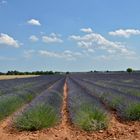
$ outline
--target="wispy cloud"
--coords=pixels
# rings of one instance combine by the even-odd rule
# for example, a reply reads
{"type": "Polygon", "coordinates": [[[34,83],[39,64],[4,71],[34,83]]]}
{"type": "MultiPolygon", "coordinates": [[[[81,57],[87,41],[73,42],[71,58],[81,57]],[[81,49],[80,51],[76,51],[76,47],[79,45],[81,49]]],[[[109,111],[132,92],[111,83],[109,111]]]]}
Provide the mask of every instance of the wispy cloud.
{"type": "Polygon", "coordinates": [[[37,36],[33,35],[32,34],[29,38],[30,41],[33,42],[37,42],[39,39],[37,36]]]}
{"type": "Polygon", "coordinates": [[[51,33],[51,34],[47,36],[46,34],[46,36],[42,36],[42,41],[45,43],[62,43],[64,41],[59,37],[61,36],[54,33],[51,33]]]}
{"type": "Polygon", "coordinates": [[[132,60],[137,60],[140,58],[136,56],[125,56],[124,58],[124,56],[120,54],[116,54],[115,56],[112,54],[107,55],[109,54],[103,54],[101,55],[96,56],[92,59],[95,60],[99,60],[104,61],[102,60],[109,61],[115,61],[119,60],[119,61],[123,59],[132,60]]]}
{"type": "Polygon", "coordinates": [[[6,34],[2,33],[0,35],[0,44],[11,46],[17,48],[21,47],[20,46],[20,43],[12,37],[6,34]]]}
{"type": "Polygon", "coordinates": [[[7,0],[0,0],[0,8],[3,4],[4,5],[8,3],[7,0]]]}
{"type": "Polygon", "coordinates": [[[66,50],[62,52],[56,52],[45,50],[41,50],[40,49],[39,54],[46,57],[59,58],[61,58],[67,60],[76,60],[77,57],[81,57],[83,55],[79,52],[73,52],[69,50],[66,50]]]}
{"type": "Polygon", "coordinates": [[[37,26],[41,26],[41,24],[39,20],[35,19],[31,19],[26,22],[30,25],[37,26]]]}
{"type": "Polygon", "coordinates": [[[94,31],[90,28],[81,28],[80,31],[87,33],[92,33],[94,31]]]}
{"type": "Polygon", "coordinates": [[[23,57],[27,58],[31,58],[34,54],[36,51],[32,49],[33,50],[24,50],[23,55],[23,57]]]}
{"type": "Polygon", "coordinates": [[[123,37],[128,38],[133,35],[140,35],[140,30],[136,29],[124,29],[126,30],[122,29],[120,29],[118,30],[109,32],[109,35],[123,37]]]}

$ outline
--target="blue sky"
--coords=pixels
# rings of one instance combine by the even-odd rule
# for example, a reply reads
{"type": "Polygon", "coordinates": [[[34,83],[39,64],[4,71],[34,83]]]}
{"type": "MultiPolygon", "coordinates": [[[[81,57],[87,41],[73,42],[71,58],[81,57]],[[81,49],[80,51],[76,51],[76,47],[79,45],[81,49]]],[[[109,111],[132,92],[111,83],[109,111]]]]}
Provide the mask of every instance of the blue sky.
{"type": "Polygon", "coordinates": [[[70,71],[78,71],[101,70],[124,70],[129,67],[136,69],[140,69],[140,42],[139,44],[140,36],[140,20],[139,16],[140,10],[139,6],[140,2],[139,0],[127,1],[129,0],[70,0],[69,1],[63,0],[25,0],[21,1],[17,0],[0,0],[0,71],[14,70],[25,71],[43,70],[70,71]]]}

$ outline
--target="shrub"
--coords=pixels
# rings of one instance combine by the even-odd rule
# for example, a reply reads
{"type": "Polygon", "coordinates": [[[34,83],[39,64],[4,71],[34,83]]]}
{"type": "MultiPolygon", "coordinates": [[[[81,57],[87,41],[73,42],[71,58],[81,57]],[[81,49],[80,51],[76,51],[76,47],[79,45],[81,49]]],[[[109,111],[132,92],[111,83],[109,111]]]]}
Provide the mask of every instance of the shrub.
{"type": "Polygon", "coordinates": [[[126,109],[121,110],[120,115],[121,113],[121,117],[127,120],[132,120],[132,121],[136,120],[140,120],[140,103],[128,103],[127,107],[124,108],[126,109]]]}
{"type": "Polygon", "coordinates": [[[104,129],[107,128],[108,124],[108,119],[107,114],[100,109],[87,104],[86,105],[82,105],[80,109],[77,111],[76,120],[75,120],[77,125],[81,127],[83,129],[87,131],[96,130],[104,129]]]}
{"type": "Polygon", "coordinates": [[[18,116],[14,123],[17,129],[18,128],[20,130],[25,130],[32,131],[39,130],[43,128],[47,128],[52,126],[58,122],[58,117],[56,115],[55,111],[53,107],[44,105],[42,104],[43,105],[38,105],[35,107],[30,109],[22,114],[23,115],[18,116]]]}
{"type": "Polygon", "coordinates": [[[123,101],[123,97],[119,96],[120,95],[114,96],[112,95],[114,94],[108,93],[104,93],[106,94],[102,94],[100,97],[102,100],[104,102],[110,107],[113,109],[116,109],[123,101]]]}
{"type": "Polygon", "coordinates": [[[16,111],[16,109],[22,106],[23,104],[23,100],[17,96],[13,96],[15,95],[11,96],[7,96],[1,99],[0,102],[0,120],[4,119],[6,117],[12,113],[16,111]]]}

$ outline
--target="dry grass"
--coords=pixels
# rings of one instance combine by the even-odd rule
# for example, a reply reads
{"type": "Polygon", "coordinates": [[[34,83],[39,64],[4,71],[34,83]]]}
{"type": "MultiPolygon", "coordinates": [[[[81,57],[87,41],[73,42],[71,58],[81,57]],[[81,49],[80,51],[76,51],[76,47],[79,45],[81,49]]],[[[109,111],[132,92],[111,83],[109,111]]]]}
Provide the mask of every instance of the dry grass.
{"type": "Polygon", "coordinates": [[[12,79],[19,78],[26,78],[40,76],[38,75],[1,75],[0,78],[0,80],[12,79]]]}

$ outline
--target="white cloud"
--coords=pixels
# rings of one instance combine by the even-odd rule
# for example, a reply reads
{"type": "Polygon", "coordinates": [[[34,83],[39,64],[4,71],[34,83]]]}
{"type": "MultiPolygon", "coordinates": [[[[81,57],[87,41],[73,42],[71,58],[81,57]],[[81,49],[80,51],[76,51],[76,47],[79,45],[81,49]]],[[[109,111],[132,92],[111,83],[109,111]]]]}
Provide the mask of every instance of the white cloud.
{"type": "Polygon", "coordinates": [[[122,30],[124,29],[120,29],[115,31],[109,32],[109,35],[123,37],[128,38],[133,35],[140,35],[140,30],[132,29],[128,29],[122,30]]]}
{"type": "Polygon", "coordinates": [[[82,56],[83,55],[79,52],[73,52],[69,50],[66,50],[62,52],[55,52],[44,50],[40,50],[39,53],[40,55],[48,57],[57,58],[63,58],[67,60],[74,60],[78,57],[82,56]]]}
{"type": "Polygon", "coordinates": [[[21,47],[20,46],[19,42],[12,37],[6,34],[2,33],[0,35],[0,44],[2,44],[10,46],[17,48],[21,47]]]}
{"type": "Polygon", "coordinates": [[[54,33],[52,33],[48,36],[42,36],[42,41],[46,43],[62,43],[64,41],[59,37],[61,36],[54,33]]]}
{"type": "Polygon", "coordinates": [[[86,33],[92,33],[93,32],[91,28],[83,28],[79,30],[86,33]]]}
{"type": "MultiPolygon", "coordinates": [[[[105,60],[106,61],[106,60],[113,60],[116,59],[113,55],[100,55],[95,57],[95,56],[93,60],[100,60],[102,61],[105,60]]],[[[117,59],[119,59],[117,58],[117,59]]]]}
{"type": "Polygon", "coordinates": [[[66,50],[63,52],[64,56],[75,57],[81,57],[82,55],[82,53],[78,52],[73,52],[69,50],[66,50]]]}
{"type": "Polygon", "coordinates": [[[73,35],[69,37],[69,38],[75,41],[76,41],[76,42],[78,46],[89,50],[89,49],[96,50],[94,49],[103,50],[109,53],[120,54],[124,55],[125,56],[135,55],[135,52],[130,50],[123,44],[119,42],[115,42],[108,40],[104,37],[101,35],[97,33],[90,33],[83,36],[81,36],[77,35],[79,36],[73,35]]]}
{"type": "Polygon", "coordinates": [[[29,40],[33,42],[36,42],[40,39],[34,35],[31,35],[29,38],[29,40]]]}
{"type": "Polygon", "coordinates": [[[33,19],[31,19],[27,21],[28,24],[36,26],[41,26],[41,24],[39,20],[33,19]]]}
{"type": "Polygon", "coordinates": [[[92,45],[92,42],[89,42],[81,41],[77,43],[78,45],[79,46],[83,48],[87,48],[87,49],[92,47],[93,43],[92,45]]]}
{"type": "Polygon", "coordinates": [[[61,55],[55,52],[53,52],[45,50],[40,50],[39,52],[40,54],[45,56],[48,57],[56,57],[58,58],[63,57],[61,55]]]}
{"type": "Polygon", "coordinates": [[[50,36],[53,37],[61,37],[61,34],[51,33],[50,36]]]}

